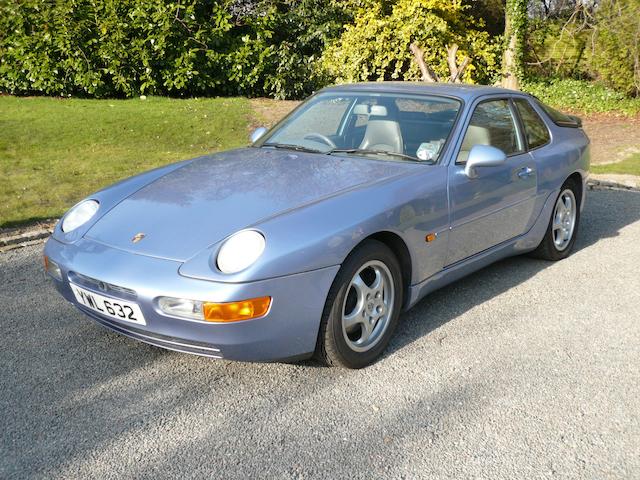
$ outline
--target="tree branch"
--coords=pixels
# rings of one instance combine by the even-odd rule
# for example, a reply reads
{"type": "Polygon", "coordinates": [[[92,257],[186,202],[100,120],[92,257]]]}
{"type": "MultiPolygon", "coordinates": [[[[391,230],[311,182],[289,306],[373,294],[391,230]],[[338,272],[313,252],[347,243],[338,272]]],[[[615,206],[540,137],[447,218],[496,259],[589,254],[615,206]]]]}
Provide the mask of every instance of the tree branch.
{"type": "Polygon", "coordinates": [[[447,59],[448,65],[450,72],[449,82],[454,83],[461,83],[461,78],[465,70],[471,62],[470,58],[465,56],[465,57],[459,66],[457,63],[457,53],[459,48],[457,44],[452,44],[451,46],[447,46],[447,59]]]}
{"type": "Polygon", "coordinates": [[[429,82],[438,82],[440,81],[436,73],[431,69],[427,65],[424,60],[424,52],[414,43],[410,44],[410,49],[413,54],[417,64],[422,74],[422,81],[429,82]]]}
{"type": "Polygon", "coordinates": [[[465,57],[460,65],[457,69],[456,75],[451,77],[450,81],[453,83],[461,83],[461,78],[466,68],[467,68],[471,61],[469,57],[465,57]]]}
{"type": "Polygon", "coordinates": [[[450,81],[453,82],[455,78],[459,77],[458,73],[458,69],[456,57],[457,52],[459,48],[457,44],[452,44],[451,46],[447,46],[447,60],[450,73],[450,81]]]}

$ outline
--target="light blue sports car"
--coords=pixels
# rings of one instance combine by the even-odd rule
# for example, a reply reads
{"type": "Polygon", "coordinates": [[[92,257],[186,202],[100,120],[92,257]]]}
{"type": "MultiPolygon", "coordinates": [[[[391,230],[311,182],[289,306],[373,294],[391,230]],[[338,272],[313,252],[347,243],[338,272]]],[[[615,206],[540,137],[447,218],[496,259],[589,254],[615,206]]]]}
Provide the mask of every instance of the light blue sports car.
{"type": "Polygon", "coordinates": [[[135,176],[91,195],[66,213],[45,246],[45,268],[62,296],[104,327],[153,345],[206,356],[247,361],[291,360],[314,356],[325,364],[357,368],[370,364],[381,354],[393,333],[401,313],[433,290],[504,257],[530,252],[549,261],[565,258],[572,251],[585,198],[590,144],[577,118],[557,112],[527,94],[489,87],[392,82],[355,84],[326,88],[308,99],[272,129],[256,129],[249,147],[183,161],[135,176]]]}

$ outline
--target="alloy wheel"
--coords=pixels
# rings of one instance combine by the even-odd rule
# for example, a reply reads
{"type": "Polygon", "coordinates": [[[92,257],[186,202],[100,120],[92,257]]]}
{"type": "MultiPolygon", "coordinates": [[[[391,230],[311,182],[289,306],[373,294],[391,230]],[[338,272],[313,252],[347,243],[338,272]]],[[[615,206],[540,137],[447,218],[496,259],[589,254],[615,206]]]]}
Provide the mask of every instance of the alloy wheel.
{"type": "Polygon", "coordinates": [[[383,336],[390,322],[394,306],[395,296],[393,279],[389,269],[382,261],[372,260],[362,265],[351,280],[345,298],[342,311],[342,330],[347,345],[356,352],[368,351],[378,343],[383,336]]]}
{"type": "Polygon", "coordinates": [[[552,229],[553,239],[555,247],[558,251],[562,251],[566,249],[570,243],[573,236],[576,222],[577,208],[576,200],[572,189],[565,189],[559,196],[555,206],[552,225],[552,229]]]}

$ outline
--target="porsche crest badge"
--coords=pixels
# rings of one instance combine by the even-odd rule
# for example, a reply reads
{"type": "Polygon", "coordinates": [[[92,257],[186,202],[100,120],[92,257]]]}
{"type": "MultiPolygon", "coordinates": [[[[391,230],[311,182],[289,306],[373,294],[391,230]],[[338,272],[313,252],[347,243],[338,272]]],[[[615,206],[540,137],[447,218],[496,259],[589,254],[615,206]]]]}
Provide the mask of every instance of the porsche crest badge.
{"type": "Polygon", "coordinates": [[[147,236],[143,233],[141,232],[134,235],[134,236],[131,241],[134,243],[137,243],[147,236]]]}

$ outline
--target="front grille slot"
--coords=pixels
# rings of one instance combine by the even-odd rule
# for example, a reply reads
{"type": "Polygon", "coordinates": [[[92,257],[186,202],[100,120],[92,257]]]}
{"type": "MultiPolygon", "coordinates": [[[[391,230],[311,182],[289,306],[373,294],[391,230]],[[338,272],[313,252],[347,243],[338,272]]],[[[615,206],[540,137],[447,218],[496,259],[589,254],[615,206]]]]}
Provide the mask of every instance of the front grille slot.
{"type": "Polygon", "coordinates": [[[97,292],[125,299],[137,299],[137,294],[134,290],[92,278],[76,272],[69,272],[69,279],[74,283],[94,290],[97,292]]]}

